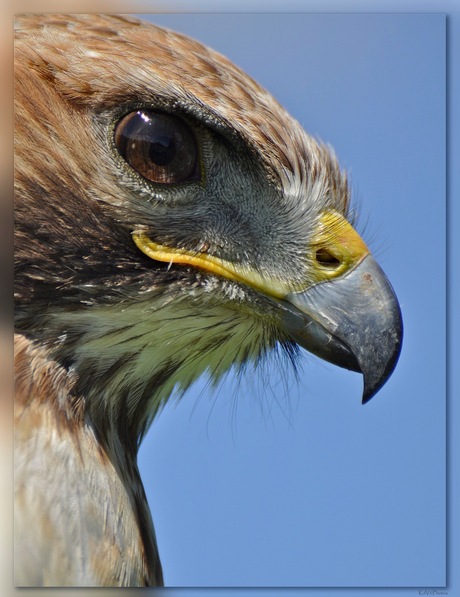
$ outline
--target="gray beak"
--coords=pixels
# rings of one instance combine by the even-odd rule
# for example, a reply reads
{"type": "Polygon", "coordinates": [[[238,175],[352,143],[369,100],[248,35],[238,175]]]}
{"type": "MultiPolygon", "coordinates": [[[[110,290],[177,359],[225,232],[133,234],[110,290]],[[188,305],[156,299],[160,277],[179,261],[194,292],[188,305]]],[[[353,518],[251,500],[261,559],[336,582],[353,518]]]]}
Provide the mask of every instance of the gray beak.
{"type": "Polygon", "coordinates": [[[343,276],[332,281],[321,282],[302,292],[290,293],[279,303],[282,310],[282,327],[294,341],[317,356],[338,366],[362,373],[364,378],[363,404],[370,400],[380,389],[392,374],[398,360],[402,345],[403,329],[400,307],[392,287],[382,270],[371,256],[367,255],[356,267],[343,276]]]}

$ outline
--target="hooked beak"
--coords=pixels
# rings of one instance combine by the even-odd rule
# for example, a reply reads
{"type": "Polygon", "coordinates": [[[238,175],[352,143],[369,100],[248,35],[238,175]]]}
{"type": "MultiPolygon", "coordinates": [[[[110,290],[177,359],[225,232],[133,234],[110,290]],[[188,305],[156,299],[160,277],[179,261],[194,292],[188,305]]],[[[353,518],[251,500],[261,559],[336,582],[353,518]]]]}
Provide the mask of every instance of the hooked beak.
{"type": "Polygon", "coordinates": [[[339,366],[362,373],[364,377],[363,404],[369,401],[380,389],[392,374],[398,360],[402,344],[403,328],[400,308],[394,292],[387,278],[372,256],[368,253],[359,264],[346,274],[333,280],[319,283],[302,292],[291,292],[280,303],[283,312],[282,319],[282,327],[298,344],[323,359],[339,366]]]}

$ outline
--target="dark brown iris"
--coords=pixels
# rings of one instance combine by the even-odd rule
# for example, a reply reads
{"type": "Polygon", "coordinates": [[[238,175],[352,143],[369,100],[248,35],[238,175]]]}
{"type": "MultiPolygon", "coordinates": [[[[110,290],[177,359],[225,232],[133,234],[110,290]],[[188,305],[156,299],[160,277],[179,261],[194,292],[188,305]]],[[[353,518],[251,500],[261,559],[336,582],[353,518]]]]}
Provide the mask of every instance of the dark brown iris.
{"type": "Polygon", "coordinates": [[[198,149],[195,137],[189,125],[179,117],[170,114],[145,110],[139,110],[123,117],[116,126],[114,139],[117,150],[130,166],[143,177],[155,183],[169,185],[198,180],[200,174],[198,161],[198,149]]]}

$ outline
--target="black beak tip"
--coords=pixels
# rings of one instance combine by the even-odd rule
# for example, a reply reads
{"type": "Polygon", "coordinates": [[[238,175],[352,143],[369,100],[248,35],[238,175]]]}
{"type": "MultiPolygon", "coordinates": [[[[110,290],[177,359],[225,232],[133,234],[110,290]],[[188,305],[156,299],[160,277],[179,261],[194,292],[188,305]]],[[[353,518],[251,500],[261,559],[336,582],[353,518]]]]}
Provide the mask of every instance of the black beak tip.
{"type": "Polygon", "coordinates": [[[384,384],[372,388],[364,387],[362,399],[362,405],[364,405],[368,403],[380,390],[384,384]]]}
{"type": "Polygon", "coordinates": [[[367,404],[375,394],[375,392],[371,391],[366,391],[366,388],[363,392],[362,403],[362,405],[367,404]]]}
{"type": "Polygon", "coordinates": [[[374,363],[375,369],[369,372],[362,371],[364,378],[364,384],[362,402],[363,405],[369,402],[380,390],[388,380],[396,367],[401,351],[402,346],[403,330],[402,319],[399,312],[398,324],[396,327],[396,333],[391,335],[396,337],[397,339],[393,346],[393,351],[391,357],[386,363],[382,363],[381,372],[379,370],[378,362],[374,363]]]}

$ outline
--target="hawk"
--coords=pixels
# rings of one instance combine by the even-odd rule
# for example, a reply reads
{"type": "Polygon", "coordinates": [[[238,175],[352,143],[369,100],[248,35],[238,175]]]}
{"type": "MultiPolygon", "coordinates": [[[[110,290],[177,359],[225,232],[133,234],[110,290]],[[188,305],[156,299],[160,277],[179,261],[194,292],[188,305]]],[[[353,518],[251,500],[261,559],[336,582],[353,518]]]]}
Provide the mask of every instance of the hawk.
{"type": "Polygon", "coordinates": [[[16,19],[15,64],[15,367],[16,378],[15,435],[15,514],[16,584],[24,586],[147,586],[164,584],[153,524],[137,466],[137,451],[146,431],[173,392],[181,394],[203,373],[218,381],[227,370],[259,362],[269,352],[278,348],[294,359],[299,346],[332,363],[364,374],[363,402],[369,400],[387,380],[396,365],[402,341],[401,313],[392,287],[352,224],[349,183],[332,150],[309,136],[269,93],[223,56],[182,35],[124,16],[24,15],[16,19]]]}

